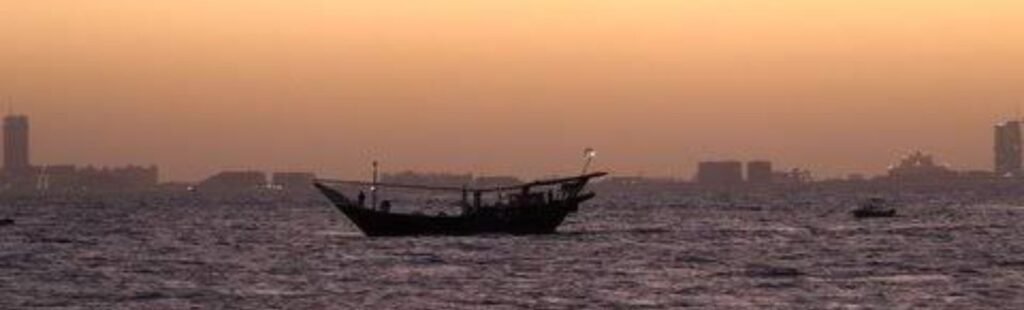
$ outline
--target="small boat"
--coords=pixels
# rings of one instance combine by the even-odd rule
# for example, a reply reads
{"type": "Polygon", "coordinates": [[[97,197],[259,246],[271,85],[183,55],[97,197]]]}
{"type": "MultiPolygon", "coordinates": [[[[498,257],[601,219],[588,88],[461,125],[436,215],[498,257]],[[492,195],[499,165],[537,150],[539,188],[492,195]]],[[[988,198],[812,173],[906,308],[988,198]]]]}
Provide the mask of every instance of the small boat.
{"type": "Polygon", "coordinates": [[[577,211],[580,204],[595,197],[594,192],[584,192],[585,187],[590,180],[607,175],[603,171],[570,177],[542,180],[511,186],[488,188],[472,188],[432,186],[318,179],[313,183],[329,200],[365,234],[369,236],[467,235],[486,234],[507,234],[522,235],[554,233],[568,215],[577,211]],[[457,204],[462,212],[456,215],[430,215],[415,213],[400,213],[391,211],[391,202],[387,200],[376,203],[376,190],[381,188],[461,193],[462,199],[457,204]],[[374,198],[367,207],[365,197],[361,191],[356,200],[349,198],[337,187],[342,185],[369,187],[374,198]],[[493,195],[498,198],[487,204],[483,203],[483,195],[493,195]]]}
{"type": "Polygon", "coordinates": [[[884,199],[875,197],[877,198],[871,198],[863,202],[860,207],[852,211],[853,216],[857,218],[877,218],[892,217],[896,216],[896,209],[894,208],[884,199]]]}
{"type": "Polygon", "coordinates": [[[0,226],[5,226],[14,225],[15,223],[16,222],[12,219],[6,218],[2,218],[4,219],[0,219],[0,226]]]}

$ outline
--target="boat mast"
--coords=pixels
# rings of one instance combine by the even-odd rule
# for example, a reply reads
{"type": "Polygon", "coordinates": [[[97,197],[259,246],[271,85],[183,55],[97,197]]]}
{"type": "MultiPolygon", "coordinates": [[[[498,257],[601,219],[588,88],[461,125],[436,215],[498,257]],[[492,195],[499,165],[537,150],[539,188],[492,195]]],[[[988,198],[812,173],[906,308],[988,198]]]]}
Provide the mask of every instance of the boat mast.
{"type": "Polygon", "coordinates": [[[581,175],[586,175],[592,162],[594,157],[596,157],[596,151],[592,148],[589,147],[584,150],[584,154],[585,162],[582,170],[581,175]]]}
{"type": "Polygon", "coordinates": [[[372,181],[370,189],[371,195],[371,209],[378,209],[377,203],[377,199],[378,169],[379,165],[377,160],[372,162],[372,181]]]}

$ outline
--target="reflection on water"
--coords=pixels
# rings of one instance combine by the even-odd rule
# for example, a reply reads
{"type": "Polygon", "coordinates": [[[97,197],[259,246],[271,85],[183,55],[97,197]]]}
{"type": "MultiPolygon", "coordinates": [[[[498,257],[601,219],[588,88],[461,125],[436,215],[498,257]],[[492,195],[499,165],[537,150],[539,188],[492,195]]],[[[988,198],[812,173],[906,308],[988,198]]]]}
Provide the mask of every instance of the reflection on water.
{"type": "Polygon", "coordinates": [[[569,219],[558,235],[521,237],[499,236],[366,239],[326,203],[225,204],[170,200],[141,207],[138,201],[71,204],[36,202],[4,205],[0,218],[16,218],[16,224],[0,227],[0,309],[78,307],[112,309],[167,308],[403,308],[524,309],[728,307],[837,308],[859,306],[886,308],[897,306],[967,308],[1024,306],[1024,258],[1024,209],[1010,206],[906,207],[899,218],[865,221],[851,220],[844,206],[768,204],[731,209],[670,202],[617,199],[597,201],[569,219]]]}

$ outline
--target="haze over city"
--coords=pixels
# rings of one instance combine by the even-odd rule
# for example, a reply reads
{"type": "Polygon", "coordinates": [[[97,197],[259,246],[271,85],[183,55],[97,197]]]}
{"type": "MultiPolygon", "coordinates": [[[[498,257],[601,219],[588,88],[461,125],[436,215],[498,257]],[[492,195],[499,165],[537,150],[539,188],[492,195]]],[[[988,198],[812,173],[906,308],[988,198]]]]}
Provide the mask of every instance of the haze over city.
{"type": "Polygon", "coordinates": [[[165,180],[195,180],[222,169],[312,170],[322,175],[366,177],[370,161],[380,159],[386,168],[535,176],[577,170],[584,146],[599,149],[601,167],[623,174],[690,177],[696,161],[719,158],[773,160],[781,166],[802,167],[826,176],[857,172],[880,173],[901,155],[919,148],[966,169],[992,169],[992,124],[1015,116],[1024,102],[1024,25],[1020,21],[1024,3],[1017,1],[549,1],[481,2],[443,1],[401,2],[292,1],[13,1],[0,6],[0,97],[18,113],[32,117],[33,164],[158,164],[165,180]]]}

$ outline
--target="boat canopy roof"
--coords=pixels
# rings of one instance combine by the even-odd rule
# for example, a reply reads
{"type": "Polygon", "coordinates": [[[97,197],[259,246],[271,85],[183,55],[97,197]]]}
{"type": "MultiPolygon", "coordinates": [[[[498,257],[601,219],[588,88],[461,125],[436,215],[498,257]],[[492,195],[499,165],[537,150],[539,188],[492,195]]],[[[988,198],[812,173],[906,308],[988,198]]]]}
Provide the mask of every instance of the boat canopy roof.
{"type": "Polygon", "coordinates": [[[549,186],[589,180],[607,175],[605,172],[596,172],[577,176],[559,178],[545,179],[514,185],[506,186],[482,188],[439,186],[403,184],[392,183],[356,181],[329,179],[316,179],[315,182],[325,184],[351,185],[362,186],[373,186],[387,188],[398,188],[418,190],[437,191],[468,192],[502,192],[534,187],[549,186]]]}

